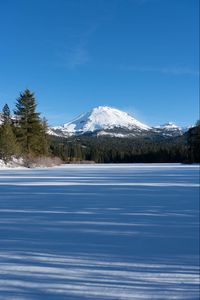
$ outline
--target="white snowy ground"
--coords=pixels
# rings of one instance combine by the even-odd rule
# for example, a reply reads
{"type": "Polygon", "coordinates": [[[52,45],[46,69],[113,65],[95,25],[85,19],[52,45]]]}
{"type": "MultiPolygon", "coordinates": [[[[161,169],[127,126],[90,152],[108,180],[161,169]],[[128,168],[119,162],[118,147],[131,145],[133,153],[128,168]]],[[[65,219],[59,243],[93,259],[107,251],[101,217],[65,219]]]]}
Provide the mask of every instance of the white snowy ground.
{"type": "Polygon", "coordinates": [[[68,165],[60,168],[25,170],[0,170],[0,300],[19,300],[46,299],[50,300],[121,299],[199,299],[198,256],[198,218],[199,166],[167,165],[68,165]]]}
{"type": "Polygon", "coordinates": [[[11,161],[10,162],[6,164],[1,158],[0,161],[0,172],[3,169],[18,168],[22,168],[20,169],[25,168],[23,167],[24,163],[22,158],[16,159],[18,158],[13,157],[11,161]]]}

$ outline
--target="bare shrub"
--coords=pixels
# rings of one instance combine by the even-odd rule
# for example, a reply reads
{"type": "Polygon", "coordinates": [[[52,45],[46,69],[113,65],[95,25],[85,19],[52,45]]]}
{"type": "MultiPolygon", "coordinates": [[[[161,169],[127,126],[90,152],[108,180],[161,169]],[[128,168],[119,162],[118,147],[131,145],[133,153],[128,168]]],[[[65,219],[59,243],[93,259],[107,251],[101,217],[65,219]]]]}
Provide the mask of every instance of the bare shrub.
{"type": "Polygon", "coordinates": [[[25,166],[29,168],[40,167],[51,167],[61,165],[63,163],[61,159],[58,157],[51,157],[39,156],[41,157],[36,157],[27,159],[25,162],[25,166]]]}

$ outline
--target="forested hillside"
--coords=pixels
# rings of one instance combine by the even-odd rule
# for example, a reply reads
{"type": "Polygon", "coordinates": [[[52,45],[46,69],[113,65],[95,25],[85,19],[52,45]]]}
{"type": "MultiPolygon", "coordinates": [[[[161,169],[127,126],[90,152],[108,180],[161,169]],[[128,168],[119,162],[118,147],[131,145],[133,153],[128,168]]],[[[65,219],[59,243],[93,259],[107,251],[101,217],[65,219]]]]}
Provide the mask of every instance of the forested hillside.
{"type": "Polygon", "coordinates": [[[73,162],[86,160],[87,161],[93,161],[97,163],[128,163],[145,162],[150,163],[155,162],[159,163],[176,162],[192,163],[196,162],[200,162],[200,125],[198,122],[197,125],[181,136],[176,137],[163,138],[159,137],[158,139],[152,138],[150,134],[148,138],[140,137],[124,138],[105,136],[86,135],[72,136],[67,138],[55,136],[50,136],[50,148],[52,153],[59,156],[64,162],[73,162]]]}
{"type": "Polygon", "coordinates": [[[121,163],[144,162],[178,162],[189,161],[188,153],[188,148],[186,136],[157,142],[148,140],[140,139],[110,138],[112,137],[89,137],[71,138],[67,139],[55,137],[51,137],[51,150],[55,155],[59,155],[64,161],[73,161],[88,160],[94,161],[97,163],[121,163]]]}

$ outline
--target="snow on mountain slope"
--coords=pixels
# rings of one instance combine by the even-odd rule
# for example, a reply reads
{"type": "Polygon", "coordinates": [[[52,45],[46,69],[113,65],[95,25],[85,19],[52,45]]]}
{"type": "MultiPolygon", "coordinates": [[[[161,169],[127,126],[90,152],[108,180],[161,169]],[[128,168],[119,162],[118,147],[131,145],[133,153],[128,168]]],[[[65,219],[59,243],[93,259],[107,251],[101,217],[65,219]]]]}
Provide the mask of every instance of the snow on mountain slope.
{"type": "Polygon", "coordinates": [[[177,130],[175,129],[180,130],[182,129],[175,124],[171,122],[167,122],[169,123],[166,123],[162,125],[156,126],[155,128],[163,129],[168,130],[177,130]]]}
{"type": "Polygon", "coordinates": [[[165,123],[165,124],[154,127],[154,132],[157,133],[162,134],[163,138],[164,136],[167,137],[174,137],[182,135],[182,134],[187,131],[182,128],[171,122],[167,122],[169,123],[165,123]]]}
{"type": "Polygon", "coordinates": [[[53,127],[51,128],[55,133],[60,131],[65,135],[81,134],[103,130],[109,129],[120,128],[131,130],[142,130],[147,131],[152,128],[140,122],[131,116],[127,113],[117,109],[111,107],[105,106],[99,106],[92,109],[91,111],[81,115],[72,121],[61,126],[53,127]]]}

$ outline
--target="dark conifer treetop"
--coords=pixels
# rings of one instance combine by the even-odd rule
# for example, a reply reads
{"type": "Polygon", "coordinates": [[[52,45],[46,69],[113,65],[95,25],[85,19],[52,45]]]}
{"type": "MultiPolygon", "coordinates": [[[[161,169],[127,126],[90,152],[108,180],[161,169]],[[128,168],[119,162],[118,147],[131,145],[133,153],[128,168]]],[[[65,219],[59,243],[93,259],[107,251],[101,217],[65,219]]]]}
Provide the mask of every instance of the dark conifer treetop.
{"type": "Polygon", "coordinates": [[[14,110],[15,115],[19,116],[21,121],[27,121],[25,122],[34,121],[38,121],[39,119],[40,113],[36,112],[36,106],[37,106],[35,98],[34,93],[31,93],[30,90],[26,89],[23,93],[20,93],[20,97],[17,100],[16,107],[15,112],[14,110]]]}
{"type": "Polygon", "coordinates": [[[3,124],[6,124],[11,123],[11,118],[10,109],[7,103],[6,103],[3,108],[2,113],[3,120],[3,124]]]}

